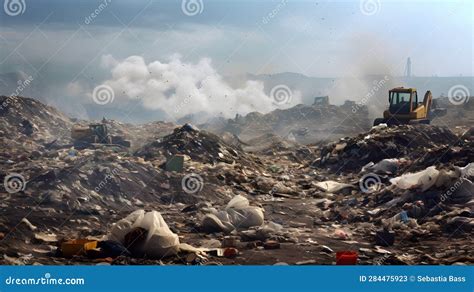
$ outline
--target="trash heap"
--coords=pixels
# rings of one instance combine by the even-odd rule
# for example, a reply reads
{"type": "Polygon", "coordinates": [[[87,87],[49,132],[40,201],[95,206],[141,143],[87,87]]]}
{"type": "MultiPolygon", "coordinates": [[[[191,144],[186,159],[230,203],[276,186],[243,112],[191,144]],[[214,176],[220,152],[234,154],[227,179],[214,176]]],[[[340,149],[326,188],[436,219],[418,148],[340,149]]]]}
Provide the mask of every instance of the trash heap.
{"type": "MultiPolygon", "coordinates": [[[[336,142],[329,144],[321,149],[321,158],[315,161],[313,165],[318,167],[329,168],[333,171],[341,172],[348,171],[359,171],[362,167],[371,162],[375,163],[388,158],[405,158],[409,160],[415,160],[420,158],[429,152],[438,152],[451,147],[460,145],[460,139],[452,132],[448,128],[426,125],[403,125],[396,127],[387,127],[382,125],[373,128],[367,133],[361,134],[355,137],[347,138],[343,138],[336,142]]],[[[426,167],[430,165],[417,163],[418,167],[426,167]]]]}
{"type": "Polygon", "coordinates": [[[55,131],[69,137],[71,121],[55,110],[25,98],[28,107],[14,108],[0,120],[0,129],[5,135],[2,139],[0,181],[19,174],[9,187],[19,187],[13,193],[2,184],[0,193],[0,264],[144,264],[151,265],[174,264],[197,265],[246,264],[371,264],[474,264],[471,236],[473,224],[473,130],[466,127],[448,128],[424,125],[391,127],[378,126],[365,133],[329,143],[322,141],[306,146],[281,142],[272,134],[242,141],[241,137],[228,133],[223,137],[199,130],[190,125],[178,126],[158,122],[142,125],[132,125],[110,121],[111,132],[127,135],[138,148],[136,152],[119,147],[99,145],[93,149],[74,150],[67,139],[50,148],[44,142],[55,138],[55,131]],[[26,118],[32,123],[22,122],[26,118]]]}
{"type": "Polygon", "coordinates": [[[243,148],[245,151],[252,152],[258,152],[268,154],[273,154],[277,152],[286,150],[297,147],[299,144],[283,138],[277,135],[271,133],[267,133],[252,139],[248,140],[243,148]]]}
{"type": "Polygon", "coordinates": [[[358,105],[355,112],[352,106],[347,104],[340,106],[333,105],[325,103],[320,104],[308,105],[300,104],[287,109],[280,109],[264,114],[256,112],[252,112],[244,116],[238,115],[233,119],[229,119],[226,121],[219,120],[214,123],[203,124],[202,127],[211,130],[215,133],[230,132],[237,135],[245,141],[256,138],[269,133],[282,137],[292,136],[292,140],[302,144],[311,143],[317,140],[331,140],[360,132],[362,130],[369,130],[372,122],[368,117],[368,110],[366,106],[358,105]]]}
{"type": "Polygon", "coordinates": [[[0,96],[0,144],[1,148],[0,153],[1,163],[5,163],[14,159],[25,160],[38,156],[40,152],[56,143],[62,144],[70,142],[70,134],[68,130],[72,124],[71,120],[55,108],[43,104],[35,99],[23,97],[12,97],[0,96]]]}
{"type": "Polygon", "coordinates": [[[217,136],[208,132],[199,130],[195,127],[189,124],[183,126],[175,129],[172,134],[156,140],[144,146],[135,152],[136,156],[142,157],[147,160],[152,160],[156,158],[170,157],[176,154],[188,155],[194,161],[210,164],[215,164],[221,162],[232,164],[238,162],[244,165],[249,165],[254,164],[254,159],[247,154],[240,150],[227,144],[217,136]]]}
{"type": "Polygon", "coordinates": [[[413,224],[426,224],[432,227],[437,226],[443,231],[451,233],[462,232],[471,232],[474,227],[474,217],[473,213],[474,201],[474,186],[473,182],[474,174],[474,163],[470,163],[464,167],[456,167],[452,170],[448,169],[442,169],[438,170],[435,166],[431,166],[421,171],[413,173],[406,173],[401,176],[390,179],[391,187],[391,191],[396,192],[399,196],[384,204],[385,207],[389,207],[400,206],[405,215],[401,217],[396,215],[383,223],[390,225],[395,221],[407,222],[410,218],[416,219],[413,224]]]}

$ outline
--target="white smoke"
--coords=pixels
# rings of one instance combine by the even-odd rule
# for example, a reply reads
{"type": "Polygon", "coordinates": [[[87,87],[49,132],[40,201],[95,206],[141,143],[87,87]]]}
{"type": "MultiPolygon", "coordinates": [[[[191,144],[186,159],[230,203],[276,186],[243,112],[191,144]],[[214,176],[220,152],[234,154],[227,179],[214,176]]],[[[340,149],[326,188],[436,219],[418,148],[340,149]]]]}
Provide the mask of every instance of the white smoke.
{"type": "Polygon", "coordinates": [[[291,107],[301,102],[301,94],[297,91],[291,92],[291,98],[283,105],[264,92],[264,84],[259,81],[248,81],[240,88],[232,88],[213,67],[210,59],[204,58],[195,64],[182,62],[179,55],[172,56],[167,64],[157,61],[146,64],[144,59],[140,56],[131,56],[121,61],[117,61],[109,55],[102,58],[102,64],[111,68],[112,78],[103,83],[113,88],[117,99],[140,99],[144,107],[156,110],[162,110],[175,119],[192,114],[202,114],[212,116],[222,116],[228,118],[232,117],[236,114],[245,114],[255,111],[265,113],[278,108],[286,108],[291,107]]]}
{"type": "Polygon", "coordinates": [[[360,104],[367,106],[371,117],[379,117],[388,105],[388,91],[394,87],[405,86],[410,86],[397,76],[403,69],[404,65],[404,60],[398,60],[393,51],[393,48],[387,44],[377,36],[373,35],[362,34],[358,31],[351,36],[350,41],[347,46],[347,53],[339,60],[346,69],[345,75],[336,81],[332,87],[327,89],[326,94],[331,97],[331,102],[337,104],[341,104],[346,100],[353,100],[360,104]]]}

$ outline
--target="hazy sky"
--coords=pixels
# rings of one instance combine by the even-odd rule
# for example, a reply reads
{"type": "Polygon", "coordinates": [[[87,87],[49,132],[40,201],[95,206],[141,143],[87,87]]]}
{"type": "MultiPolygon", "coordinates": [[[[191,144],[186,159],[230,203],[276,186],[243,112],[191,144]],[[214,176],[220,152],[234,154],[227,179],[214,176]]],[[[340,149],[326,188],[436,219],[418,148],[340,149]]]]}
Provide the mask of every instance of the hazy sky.
{"type": "MultiPolygon", "coordinates": [[[[250,0],[243,1],[189,0],[162,1],[154,0],[103,0],[99,1],[69,0],[2,0],[4,4],[0,12],[0,74],[20,71],[34,79],[34,84],[28,93],[69,111],[77,112],[81,103],[95,101],[98,86],[105,85],[113,90],[115,103],[139,99],[146,108],[164,111],[175,118],[201,111],[230,117],[237,113],[254,111],[267,112],[277,107],[290,106],[302,101],[297,88],[293,88],[291,103],[275,103],[269,88],[264,88],[262,84],[235,78],[246,73],[263,74],[294,72],[316,77],[355,77],[357,85],[341,84],[346,90],[330,89],[331,96],[342,99],[365,96],[368,87],[362,80],[363,76],[378,74],[389,76],[403,76],[407,57],[411,57],[414,76],[474,76],[473,61],[474,1],[395,1],[373,0],[351,1],[301,1],[279,0],[274,1],[250,0]],[[240,85],[230,85],[227,80],[240,80],[240,85]]],[[[391,80],[396,86],[401,83],[391,80]]]]}
{"type": "Polygon", "coordinates": [[[142,55],[146,61],[165,60],[175,53],[181,54],[184,62],[195,62],[204,57],[209,57],[220,74],[296,72],[311,76],[332,77],[351,75],[352,68],[364,60],[378,59],[394,74],[402,75],[407,57],[412,57],[414,75],[420,76],[444,76],[473,75],[473,1],[278,1],[231,1],[189,0],[197,4],[198,10],[192,11],[193,6],[182,6],[182,1],[116,0],[93,1],[75,0],[10,0],[24,3],[25,13],[10,17],[2,10],[0,16],[0,55],[1,73],[16,70],[43,70],[49,74],[59,74],[61,78],[76,78],[77,74],[93,77],[97,75],[102,55],[109,54],[118,59],[123,59],[132,55],[142,55]],[[87,19],[97,9],[98,15],[87,19]]]}

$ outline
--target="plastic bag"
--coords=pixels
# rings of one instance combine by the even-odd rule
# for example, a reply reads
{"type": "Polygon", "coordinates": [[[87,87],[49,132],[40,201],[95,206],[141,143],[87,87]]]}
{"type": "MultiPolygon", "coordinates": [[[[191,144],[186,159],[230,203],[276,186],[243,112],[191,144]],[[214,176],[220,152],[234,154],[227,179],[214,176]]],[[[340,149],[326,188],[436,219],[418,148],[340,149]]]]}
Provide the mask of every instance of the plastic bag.
{"type": "Polygon", "coordinates": [[[137,210],[115,224],[112,228],[109,236],[109,239],[118,241],[124,245],[125,237],[129,232],[138,227],[147,230],[147,235],[145,241],[140,243],[138,253],[147,255],[148,257],[157,258],[176,254],[179,250],[179,240],[178,235],[172,232],[164,220],[160,213],[156,211],[146,212],[143,210],[137,210]]]}
{"type": "Polygon", "coordinates": [[[439,170],[436,170],[435,166],[431,166],[424,170],[416,173],[410,173],[402,175],[402,176],[391,179],[390,182],[398,188],[407,190],[410,189],[418,189],[422,191],[425,191],[432,187],[436,182],[439,174],[439,170]]]}
{"type": "Polygon", "coordinates": [[[109,235],[108,236],[109,239],[123,243],[125,238],[125,235],[131,231],[134,227],[135,222],[140,222],[142,221],[145,214],[145,210],[136,210],[124,218],[115,223],[112,227],[109,235]]]}
{"type": "Polygon", "coordinates": [[[264,221],[264,217],[263,210],[258,207],[250,206],[249,201],[244,197],[240,195],[236,195],[226,206],[225,210],[219,211],[211,209],[211,213],[205,216],[202,222],[203,229],[210,232],[219,231],[229,232],[235,229],[246,229],[255,226],[261,226],[264,221]]]}
{"type": "Polygon", "coordinates": [[[264,220],[264,216],[263,212],[261,208],[257,207],[250,206],[248,199],[240,195],[237,195],[229,202],[226,208],[226,212],[228,213],[230,221],[234,227],[239,228],[248,228],[254,226],[261,226],[264,220]]]}
{"type": "Polygon", "coordinates": [[[461,173],[461,176],[465,178],[473,178],[474,176],[474,163],[470,163],[465,166],[466,167],[458,168],[461,173]]]}
{"type": "Polygon", "coordinates": [[[383,160],[375,164],[372,162],[366,165],[362,168],[362,172],[372,172],[382,174],[395,174],[398,170],[400,162],[400,160],[396,159],[383,159],[383,160]]]}
{"type": "Polygon", "coordinates": [[[463,204],[468,202],[474,198],[474,183],[470,181],[471,180],[465,178],[461,178],[460,180],[456,182],[455,189],[454,193],[452,194],[450,198],[453,203],[463,204]]]}
{"type": "Polygon", "coordinates": [[[336,182],[337,181],[326,181],[322,182],[319,182],[315,183],[315,186],[322,191],[330,193],[338,192],[339,191],[348,188],[354,188],[354,186],[348,184],[336,182]]]}

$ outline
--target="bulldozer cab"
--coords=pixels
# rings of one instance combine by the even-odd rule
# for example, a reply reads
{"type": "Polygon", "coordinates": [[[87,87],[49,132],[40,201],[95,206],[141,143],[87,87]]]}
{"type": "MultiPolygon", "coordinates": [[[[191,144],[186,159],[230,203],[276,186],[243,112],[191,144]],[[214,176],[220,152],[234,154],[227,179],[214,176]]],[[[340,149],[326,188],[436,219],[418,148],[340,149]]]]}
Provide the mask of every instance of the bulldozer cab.
{"type": "MultiPolygon", "coordinates": [[[[383,112],[383,118],[378,118],[374,120],[374,126],[384,123],[388,125],[411,124],[429,124],[432,117],[434,117],[432,106],[432,93],[428,89],[423,98],[418,96],[416,88],[412,88],[396,87],[389,91],[389,108],[383,112]]],[[[438,109],[438,116],[442,115],[441,109],[438,109]]]]}
{"type": "Polygon", "coordinates": [[[89,127],[91,132],[93,136],[97,137],[99,141],[96,142],[98,142],[107,143],[108,137],[108,133],[107,126],[104,124],[90,124],[89,127]]]}
{"type": "Polygon", "coordinates": [[[419,103],[416,89],[411,88],[405,89],[407,88],[396,88],[389,91],[389,112],[392,114],[408,114],[416,109],[419,105],[419,103]]]}

